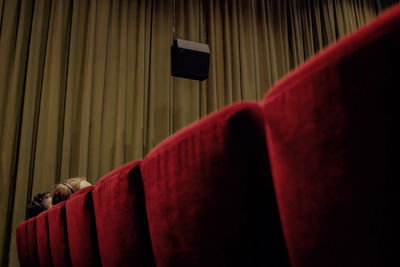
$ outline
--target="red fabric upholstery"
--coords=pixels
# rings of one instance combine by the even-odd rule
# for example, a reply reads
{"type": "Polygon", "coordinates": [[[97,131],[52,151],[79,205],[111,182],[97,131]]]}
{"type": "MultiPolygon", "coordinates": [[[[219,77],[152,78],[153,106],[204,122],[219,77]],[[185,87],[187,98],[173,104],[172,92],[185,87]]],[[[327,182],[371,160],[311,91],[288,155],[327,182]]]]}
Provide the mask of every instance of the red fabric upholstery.
{"type": "Polygon", "coordinates": [[[68,240],[69,244],[71,260],[73,266],[100,266],[100,260],[98,248],[97,236],[92,197],[92,191],[95,186],[91,186],[80,190],[72,195],[67,201],[65,205],[66,207],[68,240]]]}
{"type": "Polygon", "coordinates": [[[29,257],[28,248],[29,244],[28,240],[27,229],[26,224],[30,221],[28,220],[23,222],[17,227],[16,232],[17,244],[17,248],[18,256],[20,264],[21,267],[28,266],[30,261],[29,257]]]}
{"type": "Polygon", "coordinates": [[[38,254],[40,265],[41,266],[53,266],[50,250],[49,236],[49,232],[48,217],[49,210],[44,212],[43,212],[36,217],[36,228],[37,244],[38,254]]]}
{"type": "Polygon", "coordinates": [[[36,218],[33,218],[28,221],[26,225],[27,237],[28,246],[29,262],[29,266],[40,266],[38,254],[36,239],[36,218]]]}
{"type": "Polygon", "coordinates": [[[398,177],[394,164],[394,133],[395,93],[400,87],[399,71],[400,53],[400,6],[398,5],[356,33],[340,41],[289,75],[267,93],[262,103],[264,111],[268,149],[282,223],[292,265],[297,266],[391,266],[399,260],[395,257],[392,234],[396,230],[390,223],[397,207],[395,199],[394,179],[398,177]]]}
{"type": "Polygon", "coordinates": [[[140,164],[140,161],[134,161],[125,164],[111,171],[105,175],[98,181],[96,185],[98,185],[108,181],[109,179],[113,179],[113,177],[118,177],[121,172],[129,171],[134,167],[140,164]]]}
{"type": "Polygon", "coordinates": [[[50,249],[54,266],[57,267],[71,266],[71,263],[69,250],[67,230],[67,225],[65,203],[65,201],[59,203],[50,209],[48,215],[49,227],[49,231],[50,249]]]}
{"type": "Polygon", "coordinates": [[[288,265],[286,252],[267,160],[262,112],[259,104],[243,102],[230,106],[208,116],[176,133],[161,143],[147,155],[142,164],[142,171],[150,233],[156,266],[284,266],[288,265]]]}
{"type": "Polygon", "coordinates": [[[130,266],[134,264],[136,266],[154,266],[147,223],[146,212],[144,204],[143,188],[141,178],[139,166],[141,161],[135,161],[121,167],[102,178],[93,190],[92,194],[96,220],[98,241],[102,266],[130,266]]]}

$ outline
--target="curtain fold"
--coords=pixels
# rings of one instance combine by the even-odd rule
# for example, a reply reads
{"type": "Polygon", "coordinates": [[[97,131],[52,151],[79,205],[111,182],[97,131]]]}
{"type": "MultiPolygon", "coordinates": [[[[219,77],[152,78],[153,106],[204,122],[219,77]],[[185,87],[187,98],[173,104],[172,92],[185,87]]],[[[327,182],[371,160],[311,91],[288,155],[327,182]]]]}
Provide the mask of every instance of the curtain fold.
{"type": "Polygon", "coordinates": [[[18,2],[10,1],[5,1],[3,7],[0,41],[0,148],[0,223],[0,240],[1,264],[6,263],[10,246],[12,215],[15,191],[20,139],[21,129],[22,111],[24,99],[24,88],[26,76],[27,63],[33,6],[31,1],[18,2]]]}
{"type": "Polygon", "coordinates": [[[15,239],[15,227],[25,219],[26,203],[37,193],[52,190],[53,185],[68,177],[85,175],[92,184],[109,171],[129,161],[142,158],[163,139],[199,118],[224,106],[242,100],[259,100],[278,79],[328,45],[374,18],[380,12],[398,2],[394,0],[288,1],[258,0],[133,0],[72,0],[62,1],[40,0],[0,0],[0,238],[1,266],[18,266],[15,239]],[[170,49],[174,37],[209,44],[211,55],[209,78],[203,82],[171,77],[170,66],[170,49]]]}

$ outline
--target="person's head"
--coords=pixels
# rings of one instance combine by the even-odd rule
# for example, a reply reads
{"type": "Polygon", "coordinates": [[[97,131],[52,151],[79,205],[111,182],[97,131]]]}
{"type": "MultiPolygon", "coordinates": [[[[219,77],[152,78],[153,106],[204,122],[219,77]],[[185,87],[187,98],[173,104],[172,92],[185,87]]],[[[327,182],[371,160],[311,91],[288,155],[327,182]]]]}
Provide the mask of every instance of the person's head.
{"type": "Polygon", "coordinates": [[[91,185],[89,182],[87,182],[85,177],[73,177],[75,178],[71,178],[67,179],[63,182],[55,185],[55,186],[52,198],[52,204],[54,205],[58,203],[68,199],[70,195],[81,189],[91,185]]]}
{"type": "Polygon", "coordinates": [[[52,198],[49,192],[44,192],[46,193],[40,193],[35,195],[32,201],[28,203],[27,207],[27,211],[28,219],[36,216],[42,212],[52,207],[52,198]]]}

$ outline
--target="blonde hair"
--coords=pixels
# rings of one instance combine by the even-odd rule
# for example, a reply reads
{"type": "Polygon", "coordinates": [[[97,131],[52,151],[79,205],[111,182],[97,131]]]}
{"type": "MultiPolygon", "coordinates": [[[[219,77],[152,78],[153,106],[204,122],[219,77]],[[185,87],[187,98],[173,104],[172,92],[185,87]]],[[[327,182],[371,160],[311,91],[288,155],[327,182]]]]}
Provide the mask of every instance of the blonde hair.
{"type": "Polygon", "coordinates": [[[65,200],[67,200],[72,193],[79,190],[80,188],[80,184],[82,181],[86,181],[86,177],[72,177],[74,178],[70,178],[66,179],[63,183],[56,184],[54,190],[52,197],[52,204],[54,205],[65,200]],[[74,190],[70,190],[72,189],[68,187],[70,186],[74,190]]]}

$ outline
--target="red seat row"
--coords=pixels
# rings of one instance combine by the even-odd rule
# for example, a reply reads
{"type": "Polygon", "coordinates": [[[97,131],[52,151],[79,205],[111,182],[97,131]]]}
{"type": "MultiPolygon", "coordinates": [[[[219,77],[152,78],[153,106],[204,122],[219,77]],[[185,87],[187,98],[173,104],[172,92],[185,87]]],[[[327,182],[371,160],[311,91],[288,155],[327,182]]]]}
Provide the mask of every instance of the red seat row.
{"type": "Polygon", "coordinates": [[[205,117],[169,137],[152,150],[144,159],[129,163],[107,174],[96,185],[80,190],[68,199],[36,217],[20,224],[17,229],[18,255],[22,266],[289,266],[392,266],[397,260],[393,244],[394,218],[397,202],[394,184],[396,170],[394,162],[395,91],[400,88],[400,6],[397,5],[360,30],[336,43],[287,76],[268,92],[260,103],[243,102],[232,105],[205,117]]]}

